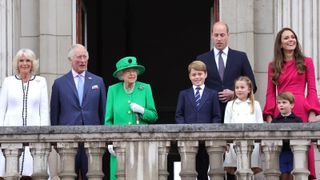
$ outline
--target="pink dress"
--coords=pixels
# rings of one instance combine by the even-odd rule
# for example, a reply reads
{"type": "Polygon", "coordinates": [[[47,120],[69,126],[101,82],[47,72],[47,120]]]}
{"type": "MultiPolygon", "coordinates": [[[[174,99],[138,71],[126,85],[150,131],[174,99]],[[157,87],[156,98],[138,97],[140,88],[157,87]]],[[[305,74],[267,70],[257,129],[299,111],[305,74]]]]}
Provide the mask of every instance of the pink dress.
{"type": "MultiPolygon", "coordinates": [[[[320,106],[317,94],[315,80],[315,74],[313,62],[311,58],[304,58],[306,69],[305,73],[299,74],[296,68],[294,60],[288,61],[284,64],[281,75],[279,77],[279,86],[274,85],[271,78],[272,74],[271,63],[269,64],[268,71],[268,84],[266,96],[266,102],[264,108],[263,115],[265,119],[268,114],[275,118],[279,113],[276,102],[276,94],[287,91],[291,92],[295,97],[295,104],[293,110],[296,116],[300,117],[305,123],[308,122],[308,115],[310,111],[314,111],[318,116],[320,113],[320,106]],[[305,90],[307,86],[307,92],[305,90]]],[[[315,170],[313,146],[312,144],[309,153],[309,165],[310,175],[315,177],[315,170]]]]}

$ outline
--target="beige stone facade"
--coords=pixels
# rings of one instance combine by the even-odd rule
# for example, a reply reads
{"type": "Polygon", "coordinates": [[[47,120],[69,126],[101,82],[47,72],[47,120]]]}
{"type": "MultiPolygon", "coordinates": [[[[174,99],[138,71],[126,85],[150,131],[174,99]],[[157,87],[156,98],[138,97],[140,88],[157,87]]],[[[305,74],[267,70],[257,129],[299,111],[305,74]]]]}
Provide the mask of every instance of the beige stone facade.
{"type": "MultiPolygon", "coordinates": [[[[296,31],[302,44],[303,51],[308,56],[312,57],[315,65],[317,84],[319,84],[319,73],[320,65],[319,61],[320,53],[320,15],[319,17],[320,4],[319,0],[219,0],[220,19],[228,24],[231,32],[230,47],[247,52],[256,77],[257,84],[259,88],[255,96],[263,105],[265,101],[265,96],[267,76],[267,64],[272,59],[274,38],[279,29],[286,26],[291,27],[296,31]]],[[[19,49],[25,47],[32,49],[38,56],[40,60],[40,74],[47,78],[49,88],[55,79],[59,76],[67,72],[70,68],[66,58],[68,49],[75,41],[75,8],[76,0],[0,0],[0,87],[4,77],[12,75],[12,60],[15,52],[19,49]]],[[[319,155],[317,155],[318,160],[317,167],[320,164],[319,155]]]]}
{"type": "MultiPolygon", "coordinates": [[[[239,1],[235,0],[220,0],[220,19],[228,24],[231,32],[230,47],[247,52],[256,77],[259,88],[256,95],[257,98],[263,105],[265,100],[267,64],[272,59],[274,38],[279,29],[286,26],[291,27],[296,31],[302,44],[302,48],[306,55],[312,57],[316,66],[317,84],[319,80],[319,72],[320,36],[319,32],[320,26],[319,14],[320,2],[313,0],[246,0],[239,1]]],[[[35,51],[40,60],[40,74],[46,77],[50,88],[55,78],[69,70],[69,64],[66,59],[68,49],[75,41],[75,0],[0,0],[0,62],[1,66],[0,81],[0,86],[4,77],[12,74],[12,58],[17,50],[24,47],[27,47],[35,51]]]]}

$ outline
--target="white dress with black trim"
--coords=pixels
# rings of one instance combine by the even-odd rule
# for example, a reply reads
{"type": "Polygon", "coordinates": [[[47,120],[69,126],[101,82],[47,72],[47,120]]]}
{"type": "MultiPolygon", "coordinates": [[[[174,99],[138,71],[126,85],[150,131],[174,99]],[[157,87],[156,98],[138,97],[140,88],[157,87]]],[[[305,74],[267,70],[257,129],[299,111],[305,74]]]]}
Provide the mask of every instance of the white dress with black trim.
{"type": "MultiPolygon", "coordinates": [[[[47,84],[45,78],[40,76],[32,76],[28,82],[23,82],[20,78],[16,75],[5,78],[2,87],[0,95],[0,126],[46,126],[50,125],[49,113],[47,84]]],[[[19,170],[20,175],[27,176],[31,176],[33,171],[33,160],[28,146],[26,146],[24,153],[20,158],[20,166],[19,170]]],[[[1,150],[0,152],[0,177],[3,177],[5,174],[5,160],[1,150]]]]}

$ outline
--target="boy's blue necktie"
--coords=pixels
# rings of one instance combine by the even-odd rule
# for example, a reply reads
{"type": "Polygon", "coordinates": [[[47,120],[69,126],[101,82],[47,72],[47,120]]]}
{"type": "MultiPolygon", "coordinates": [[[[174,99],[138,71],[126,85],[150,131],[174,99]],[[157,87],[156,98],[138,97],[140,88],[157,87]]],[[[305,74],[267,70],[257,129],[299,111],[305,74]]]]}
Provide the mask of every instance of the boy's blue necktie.
{"type": "Polygon", "coordinates": [[[194,89],[196,89],[195,98],[196,107],[199,108],[201,98],[199,90],[200,92],[201,88],[199,86],[194,89]]]}

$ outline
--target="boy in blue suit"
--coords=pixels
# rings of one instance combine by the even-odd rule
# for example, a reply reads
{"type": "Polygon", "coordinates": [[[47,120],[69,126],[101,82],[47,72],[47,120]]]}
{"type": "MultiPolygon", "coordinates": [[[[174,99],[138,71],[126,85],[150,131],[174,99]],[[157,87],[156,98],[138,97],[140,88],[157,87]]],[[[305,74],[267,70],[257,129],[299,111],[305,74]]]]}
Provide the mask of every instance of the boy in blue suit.
{"type": "MultiPolygon", "coordinates": [[[[179,96],[176,111],[176,123],[179,124],[210,123],[221,123],[220,107],[218,97],[217,91],[207,88],[204,84],[205,80],[207,76],[207,72],[206,65],[201,61],[194,61],[188,65],[188,70],[189,74],[189,78],[192,84],[193,84],[191,88],[183,90],[179,93],[179,96]]],[[[200,143],[198,153],[196,159],[196,168],[198,175],[197,179],[200,180],[209,179],[207,174],[209,163],[209,158],[205,148],[204,143],[200,143]]]]}

